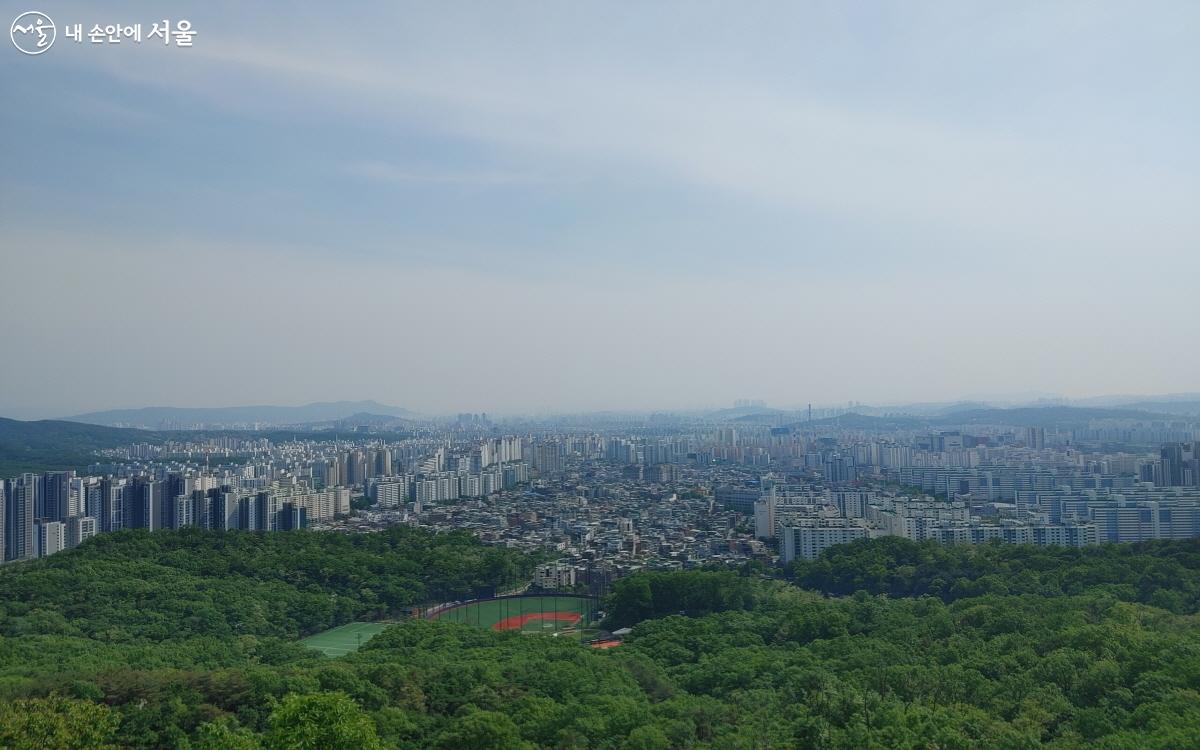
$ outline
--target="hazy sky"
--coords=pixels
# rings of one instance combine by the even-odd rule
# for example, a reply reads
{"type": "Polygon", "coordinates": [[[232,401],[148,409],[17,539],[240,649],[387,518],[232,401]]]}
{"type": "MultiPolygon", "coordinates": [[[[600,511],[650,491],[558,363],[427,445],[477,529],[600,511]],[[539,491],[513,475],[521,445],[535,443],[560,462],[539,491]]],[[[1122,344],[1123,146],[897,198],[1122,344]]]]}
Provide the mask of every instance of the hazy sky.
{"type": "Polygon", "coordinates": [[[199,34],[191,50],[152,42],[93,45],[60,37],[45,55],[26,57],[5,40],[0,57],[0,415],[55,416],[91,409],[149,405],[205,406],[370,398],[426,412],[697,407],[756,397],[777,404],[946,400],[974,394],[1057,393],[1074,396],[1200,390],[1200,2],[587,3],[303,3],[0,2],[6,26],[23,10],[42,9],[60,26],[189,19],[199,34]]]}

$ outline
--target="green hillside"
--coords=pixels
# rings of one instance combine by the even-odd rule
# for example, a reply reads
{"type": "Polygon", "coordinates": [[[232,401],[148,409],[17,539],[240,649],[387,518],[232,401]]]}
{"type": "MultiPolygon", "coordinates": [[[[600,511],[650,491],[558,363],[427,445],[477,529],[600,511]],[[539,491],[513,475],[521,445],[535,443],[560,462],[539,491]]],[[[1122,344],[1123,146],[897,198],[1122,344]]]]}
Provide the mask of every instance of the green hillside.
{"type": "Polygon", "coordinates": [[[411,604],[507,585],[528,575],[533,561],[512,552],[483,546],[467,536],[396,529],[380,534],[202,532],[114,533],[43,561],[0,568],[0,748],[412,748],[738,749],[831,748],[1180,748],[1200,746],[1200,634],[1195,594],[1200,588],[1200,545],[1193,541],[1049,551],[1023,547],[954,548],[942,557],[929,547],[882,540],[839,547],[793,573],[817,592],[753,575],[703,571],[639,574],[619,581],[606,605],[612,625],[635,624],[622,647],[602,652],[562,638],[533,638],[443,621],[410,620],[388,628],[345,657],[329,658],[295,640],[341,623],[401,616],[411,604]]]}
{"type": "Polygon", "coordinates": [[[96,461],[95,451],[119,447],[139,442],[152,442],[161,439],[157,433],[134,429],[109,427],[57,420],[21,421],[0,417],[0,478],[28,471],[36,472],[53,470],[80,469],[96,461]]]}
{"type": "MultiPolygon", "coordinates": [[[[195,441],[218,436],[230,436],[255,439],[264,438],[278,442],[299,438],[315,441],[330,441],[346,437],[346,433],[330,429],[310,431],[280,430],[249,431],[237,430],[155,431],[132,428],[121,428],[59,420],[21,421],[0,417],[0,479],[24,472],[39,472],[71,469],[82,470],[89,464],[97,462],[96,451],[117,448],[137,443],[159,443],[167,441],[195,441]]],[[[408,437],[408,432],[372,432],[371,437],[377,439],[400,439],[408,437]]]]}

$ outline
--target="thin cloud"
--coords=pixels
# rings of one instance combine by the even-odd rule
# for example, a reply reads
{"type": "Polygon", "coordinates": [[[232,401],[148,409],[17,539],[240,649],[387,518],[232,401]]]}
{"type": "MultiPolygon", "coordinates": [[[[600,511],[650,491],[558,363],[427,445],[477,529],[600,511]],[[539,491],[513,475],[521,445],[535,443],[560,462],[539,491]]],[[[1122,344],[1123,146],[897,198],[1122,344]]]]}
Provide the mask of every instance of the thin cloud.
{"type": "MultiPolygon", "coordinates": [[[[894,223],[931,235],[1002,244],[1008,252],[1042,259],[1050,246],[1078,257],[1125,254],[1131,241],[1177,253],[1179,237],[1200,232],[1200,221],[1190,209],[1200,189],[1196,176],[1169,165],[1110,158],[1109,148],[1087,148],[1086,135],[1065,144],[1059,135],[1020,134],[966,118],[907,113],[736,78],[717,79],[636,68],[637,60],[600,65],[580,58],[527,75],[526,61],[485,47],[473,65],[437,52],[412,51],[410,60],[391,59],[367,45],[329,57],[230,39],[214,43],[199,52],[219,67],[269,79],[308,102],[314,97],[360,115],[359,121],[405,123],[531,156],[538,163],[567,160],[574,172],[634,180],[647,176],[674,181],[684,187],[729,192],[781,210],[804,210],[872,224],[894,223]]],[[[506,187],[546,182],[538,173],[413,167],[366,159],[348,166],[348,174],[389,183],[506,187]]],[[[219,97],[227,95],[203,75],[182,80],[219,97]]],[[[121,69],[143,81],[155,72],[121,69]]]]}
{"type": "Polygon", "coordinates": [[[1114,3],[995,5],[930,2],[883,14],[845,4],[590,4],[480,4],[462,13],[419,3],[362,7],[352,28],[338,9],[297,8],[263,25],[263,13],[233,2],[197,8],[195,48],[57,46],[51,55],[0,71],[23,105],[0,111],[10,131],[0,221],[15,228],[0,256],[13,283],[0,298],[0,347],[33,364],[0,372],[0,402],[52,406],[70,395],[78,412],[115,403],[286,402],[371,397],[424,410],[631,407],[710,403],[753,393],[779,403],[942,399],[970,391],[1145,392],[1191,389],[1200,374],[1195,338],[1200,230],[1199,57],[1187,34],[1199,18],[1196,3],[1165,3],[1152,10],[1114,3]],[[1169,366],[1132,355],[1154,339],[1172,351],[1169,366]],[[93,98],[113,104],[97,115],[50,104],[93,98]],[[61,367],[63,352],[89,367],[61,367]]]}
{"type": "Polygon", "coordinates": [[[507,187],[540,184],[546,181],[544,177],[530,173],[503,171],[453,171],[437,169],[424,169],[408,168],[384,162],[355,162],[344,167],[343,171],[349,175],[381,182],[401,185],[414,184],[455,185],[473,187],[507,187]]]}

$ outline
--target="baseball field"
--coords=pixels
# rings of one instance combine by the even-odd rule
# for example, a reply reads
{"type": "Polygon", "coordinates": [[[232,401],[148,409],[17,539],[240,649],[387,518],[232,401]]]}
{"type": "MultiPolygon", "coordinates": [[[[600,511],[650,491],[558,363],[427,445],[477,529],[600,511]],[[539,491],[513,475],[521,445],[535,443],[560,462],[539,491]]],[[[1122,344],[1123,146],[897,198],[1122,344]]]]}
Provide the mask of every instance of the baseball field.
{"type": "Polygon", "coordinates": [[[516,630],[523,633],[562,634],[585,637],[591,634],[596,607],[595,600],[585,597],[550,595],[544,596],[526,595],[469,602],[446,609],[431,615],[431,619],[459,622],[499,631],[516,630]]]}

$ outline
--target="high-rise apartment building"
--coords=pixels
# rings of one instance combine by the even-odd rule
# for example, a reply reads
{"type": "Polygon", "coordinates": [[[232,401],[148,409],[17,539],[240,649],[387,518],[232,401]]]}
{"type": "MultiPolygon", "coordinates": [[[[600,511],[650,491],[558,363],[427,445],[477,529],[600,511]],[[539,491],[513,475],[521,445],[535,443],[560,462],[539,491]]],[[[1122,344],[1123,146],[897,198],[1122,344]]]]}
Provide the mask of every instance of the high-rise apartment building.
{"type": "Polygon", "coordinates": [[[42,520],[35,523],[36,557],[45,557],[61,551],[66,548],[66,528],[64,523],[60,521],[42,520]]]}
{"type": "Polygon", "coordinates": [[[112,532],[125,527],[126,496],[128,491],[128,481],[122,478],[104,478],[100,483],[98,496],[99,506],[96,514],[100,524],[100,530],[104,532],[112,532]]]}
{"type": "Polygon", "coordinates": [[[70,548],[75,547],[98,532],[98,520],[90,516],[70,516],[65,523],[65,547],[70,548]]]}
{"type": "Polygon", "coordinates": [[[1041,450],[1045,448],[1045,428],[1031,426],[1026,429],[1026,447],[1030,449],[1041,450]]]}
{"type": "Polygon", "coordinates": [[[30,559],[36,556],[35,521],[36,508],[40,505],[39,492],[43,484],[39,475],[27,473],[4,483],[4,560],[10,561],[30,559]]]}
{"type": "Polygon", "coordinates": [[[1200,486],[1200,443],[1171,443],[1162,447],[1160,451],[1160,459],[1162,467],[1161,483],[1167,486],[1200,486]]]}
{"type": "Polygon", "coordinates": [[[39,518],[54,520],[61,520],[70,516],[71,486],[75,476],[75,471],[58,471],[45,473],[43,480],[43,496],[39,518]]]}

